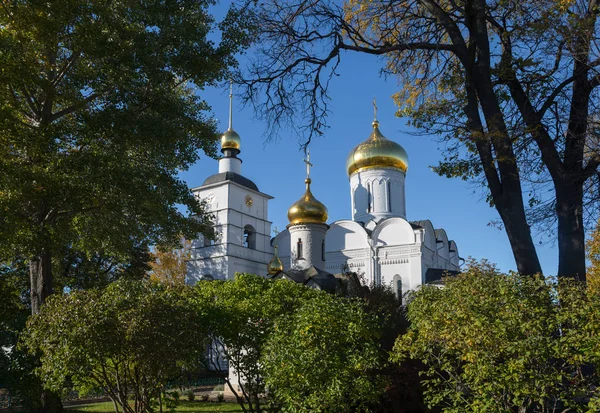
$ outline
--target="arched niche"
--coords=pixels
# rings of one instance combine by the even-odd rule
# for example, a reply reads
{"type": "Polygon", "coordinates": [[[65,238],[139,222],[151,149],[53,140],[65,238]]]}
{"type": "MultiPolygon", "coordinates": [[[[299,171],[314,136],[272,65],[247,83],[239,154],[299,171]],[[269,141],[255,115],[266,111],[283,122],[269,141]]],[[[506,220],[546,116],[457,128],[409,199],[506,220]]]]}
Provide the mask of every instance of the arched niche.
{"type": "Polygon", "coordinates": [[[368,235],[364,228],[359,224],[353,221],[347,220],[341,220],[331,224],[329,229],[326,234],[325,243],[327,253],[328,252],[335,252],[345,250],[369,248],[368,239],[368,235]]]}
{"type": "Polygon", "coordinates": [[[379,223],[373,232],[372,237],[376,246],[383,246],[400,245],[413,244],[415,241],[414,231],[411,225],[406,220],[396,217],[383,220],[379,223]]]}

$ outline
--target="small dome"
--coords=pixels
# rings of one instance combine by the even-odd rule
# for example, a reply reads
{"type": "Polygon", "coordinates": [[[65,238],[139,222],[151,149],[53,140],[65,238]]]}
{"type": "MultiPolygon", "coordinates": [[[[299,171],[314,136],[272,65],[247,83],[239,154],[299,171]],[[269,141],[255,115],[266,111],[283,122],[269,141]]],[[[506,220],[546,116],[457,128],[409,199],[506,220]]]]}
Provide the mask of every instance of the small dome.
{"type": "Polygon", "coordinates": [[[357,172],[374,168],[392,168],[401,170],[406,173],[408,166],[408,157],[404,148],[395,142],[384,137],[379,130],[379,123],[375,120],[373,123],[373,130],[369,138],[355,147],[350,153],[347,159],[346,167],[349,176],[357,172]]]}
{"type": "Polygon", "coordinates": [[[221,140],[221,150],[230,149],[235,149],[240,150],[240,146],[241,140],[239,134],[232,129],[229,129],[222,135],[221,140]]]}
{"type": "Polygon", "coordinates": [[[305,181],[306,185],[306,190],[303,196],[288,209],[288,215],[289,225],[318,223],[316,224],[324,224],[328,218],[328,213],[327,208],[312,195],[310,188],[311,179],[307,177],[305,181]]]}
{"type": "Polygon", "coordinates": [[[267,271],[269,275],[273,275],[280,271],[284,271],[284,267],[283,264],[279,258],[277,252],[277,246],[275,246],[275,250],[274,255],[270,262],[269,262],[267,267],[267,271]]]}

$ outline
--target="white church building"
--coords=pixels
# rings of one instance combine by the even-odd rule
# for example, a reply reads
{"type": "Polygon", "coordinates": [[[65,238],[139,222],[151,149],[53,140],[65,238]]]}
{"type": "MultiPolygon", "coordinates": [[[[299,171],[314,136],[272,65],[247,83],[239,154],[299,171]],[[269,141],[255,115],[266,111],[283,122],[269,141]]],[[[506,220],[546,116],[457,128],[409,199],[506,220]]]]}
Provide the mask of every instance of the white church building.
{"type": "Polygon", "coordinates": [[[288,209],[289,226],[271,239],[271,225],[268,214],[268,203],[273,197],[260,191],[257,185],[242,174],[241,147],[241,137],[232,129],[231,102],[229,128],[222,136],[219,172],[208,177],[201,186],[192,189],[195,196],[207,202],[208,211],[213,214],[217,240],[205,241],[202,237],[192,242],[192,256],[188,264],[188,283],[192,284],[203,279],[231,279],[237,271],[289,278],[316,288],[322,287],[322,280],[348,270],[358,273],[367,284],[389,284],[400,295],[425,283],[437,282],[445,272],[456,273],[459,269],[459,255],[456,243],[449,239],[444,229],[434,227],[429,220],[409,221],[406,215],[405,181],[409,165],[407,153],[401,145],[385,137],[380,131],[378,120],[373,121],[371,134],[349,153],[346,165],[351,196],[352,216],[346,219],[328,223],[327,208],[311,194],[310,157],[305,160],[307,165],[306,190],[302,197],[288,209]]]}

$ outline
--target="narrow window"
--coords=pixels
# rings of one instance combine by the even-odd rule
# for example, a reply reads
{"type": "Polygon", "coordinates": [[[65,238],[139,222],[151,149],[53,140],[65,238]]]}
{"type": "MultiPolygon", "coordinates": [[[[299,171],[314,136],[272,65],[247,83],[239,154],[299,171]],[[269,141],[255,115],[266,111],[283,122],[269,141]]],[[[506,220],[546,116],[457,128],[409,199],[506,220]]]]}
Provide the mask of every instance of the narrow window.
{"type": "Polygon", "coordinates": [[[400,302],[401,304],[402,302],[403,289],[401,275],[397,274],[393,277],[393,281],[392,285],[395,290],[396,296],[400,302]]]}
{"type": "Polygon", "coordinates": [[[388,212],[390,212],[392,211],[391,200],[391,185],[390,181],[387,181],[387,202],[388,212]]]}
{"type": "Polygon", "coordinates": [[[402,284],[402,280],[400,279],[398,279],[396,283],[396,287],[398,299],[401,300],[402,300],[403,293],[402,284]]]}
{"type": "Polygon", "coordinates": [[[299,259],[303,258],[303,254],[302,243],[301,239],[299,237],[297,244],[297,259],[299,259]]]}
{"type": "Polygon", "coordinates": [[[372,203],[372,199],[371,184],[369,183],[367,183],[367,195],[368,209],[368,213],[371,213],[372,207],[371,208],[372,203]]]}
{"type": "Polygon", "coordinates": [[[323,261],[327,260],[325,258],[325,240],[322,240],[321,248],[322,256],[322,261],[323,261]]]}

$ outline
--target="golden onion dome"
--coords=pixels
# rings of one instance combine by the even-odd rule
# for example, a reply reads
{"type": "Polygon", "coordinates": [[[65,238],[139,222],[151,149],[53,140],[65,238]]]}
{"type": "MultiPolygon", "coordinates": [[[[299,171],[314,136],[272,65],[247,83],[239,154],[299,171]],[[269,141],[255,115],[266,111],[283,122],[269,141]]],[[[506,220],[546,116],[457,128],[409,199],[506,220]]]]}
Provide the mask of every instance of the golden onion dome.
{"type": "Polygon", "coordinates": [[[221,150],[230,149],[235,149],[240,150],[240,146],[241,140],[239,134],[232,129],[228,129],[221,137],[221,150]]]}
{"type": "Polygon", "coordinates": [[[288,215],[289,225],[304,224],[325,224],[328,218],[328,211],[324,204],[317,200],[312,194],[310,190],[311,179],[307,177],[305,181],[306,185],[306,190],[303,196],[288,209],[288,215]]]}
{"type": "Polygon", "coordinates": [[[349,176],[357,172],[369,169],[378,168],[386,168],[399,169],[406,173],[408,166],[408,156],[404,148],[399,144],[384,137],[379,130],[379,123],[376,119],[373,123],[373,130],[369,138],[355,147],[350,153],[346,161],[347,172],[349,176]]]}
{"type": "Polygon", "coordinates": [[[267,271],[269,275],[273,275],[280,271],[284,271],[284,267],[282,261],[279,259],[277,251],[278,247],[276,246],[275,245],[274,255],[270,262],[269,262],[267,267],[267,271]]]}

